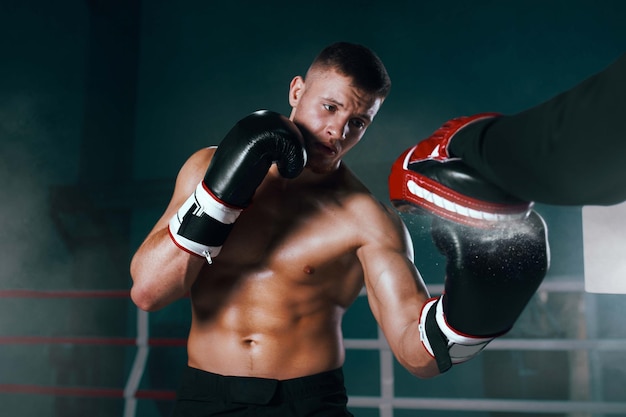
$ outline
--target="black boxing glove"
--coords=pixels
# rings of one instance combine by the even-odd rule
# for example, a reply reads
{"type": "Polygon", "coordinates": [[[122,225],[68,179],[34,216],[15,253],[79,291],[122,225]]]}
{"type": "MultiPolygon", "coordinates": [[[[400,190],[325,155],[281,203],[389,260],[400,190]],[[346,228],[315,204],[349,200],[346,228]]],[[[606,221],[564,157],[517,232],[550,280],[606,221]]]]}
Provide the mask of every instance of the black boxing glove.
{"type": "Polygon", "coordinates": [[[478,228],[466,226],[437,217],[433,218],[431,233],[434,242],[440,252],[447,258],[445,288],[442,296],[426,301],[420,317],[420,336],[425,347],[436,359],[440,372],[445,372],[454,364],[465,362],[475,356],[493,339],[509,331],[541,283],[549,267],[549,249],[546,226],[540,215],[532,210],[528,218],[520,221],[499,223],[487,228],[478,228]]]}
{"type": "Polygon", "coordinates": [[[451,155],[449,151],[450,142],[458,131],[475,122],[484,121],[498,117],[498,113],[483,113],[468,117],[459,117],[446,122],[429,137],[403,152],[393,164],[389,178],[389,194],[391,203],[397,210],[421,214],[433,214],[462,224],[483,227],[495,222],[520,220],[526,217],[532,208],[533,203],[521,200],[485,180],[479,173],[465,164],[462,160],[451,155]]]}
{"type": "Polygon", "coordinates": [[[170,235],[177,246],[190,253],[205,257],[209,263],[219,252],[240,213],[249,205],[256,190],[265,177],[272,163],[276,163],[280,174],[286,178],[295,178],[303,169],[306,162],[306,154],[301,133],[293,122],[283,115],[270,111],[262,110],[251,114],[238,122],[228,133],[217,148],[204,177],[195,190],[169,222],[170,235]]]}

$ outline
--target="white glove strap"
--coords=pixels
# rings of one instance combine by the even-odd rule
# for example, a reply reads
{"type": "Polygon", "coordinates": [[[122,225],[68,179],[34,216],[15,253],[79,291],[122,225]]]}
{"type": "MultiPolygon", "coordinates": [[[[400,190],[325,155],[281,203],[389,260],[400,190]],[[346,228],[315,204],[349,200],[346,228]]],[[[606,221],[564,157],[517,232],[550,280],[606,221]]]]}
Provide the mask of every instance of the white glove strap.
{"type": "Polygon", "coordinates": [[[223,224],[230,224],[234,223],[242,211],[241,209],[230,207],[215,198],[204,186],[203,182],[200,182],[193,193],[183,204],[174,216],[170,219],[169,226],[170,235],[175,244],[180,248],[190,253],[207,258],[207,263],[212,263],[212,258],[218,255],[222,246],[208,246],[202,243],[196,242],[178,234],[178,232],[185,216],[193,215],[199,217],[207,215],[223,224]]]}
{"type": "Polygon", "coordinates": [[[190,198],[194,198],[198,207],[193,214],[200,217],[202,213],[204,213],[224,224],[230,224],[234,223],[242,211],[242,209],[227,206],[226,204],[220,201],[206,189],[203,182],[200,182],[197,186],[195,192],[190,198]]]}
{"type": "Polygon", "coordinates": [[[447,353],[449,356],[452,364],[456,364],[464,362],[472,358],[482,351],[485,347],[494,338],[483,338],[466,335],[458,332],[448,325],[445,318],[443,309],[442,297],[429,299],[422,309],[419,325],[420,337],[423,344],[427,351],[434,357],[438,355],[445,354],[446,352],[435,352],[427,334],[427,326],[426,322],[431,308],[435,308],[435,318],[437,326],[447,341],[447,353]]]}

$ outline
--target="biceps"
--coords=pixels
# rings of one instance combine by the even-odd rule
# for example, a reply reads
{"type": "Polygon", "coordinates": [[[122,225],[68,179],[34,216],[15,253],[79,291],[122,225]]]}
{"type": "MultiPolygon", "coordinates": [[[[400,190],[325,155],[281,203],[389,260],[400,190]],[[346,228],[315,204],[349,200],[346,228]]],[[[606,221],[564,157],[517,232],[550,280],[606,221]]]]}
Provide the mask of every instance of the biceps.
{"type": "Polygon", "coordinates": [[[419,273],[409,258],[397,252],[381,252],[373,258],[363,260],[366,286],[368,294],[368,299],[373,313],[381,326],[385,328],[398,326],[402,327],[418,319],[421,307],[429,295],[419,273]]]}

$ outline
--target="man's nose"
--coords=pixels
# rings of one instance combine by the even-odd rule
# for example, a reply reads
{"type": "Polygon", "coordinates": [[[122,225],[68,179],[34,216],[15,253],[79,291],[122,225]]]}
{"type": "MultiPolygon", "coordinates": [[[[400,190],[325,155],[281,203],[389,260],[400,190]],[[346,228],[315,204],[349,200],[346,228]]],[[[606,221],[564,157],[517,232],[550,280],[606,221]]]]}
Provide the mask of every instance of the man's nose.
{"type": "Polygon", "coordinates": [[[345,139],[347,135],[348,131],[348,123],[345,121],[339,120],[335,120],[328,124],[327,132],[332,138],[337,139],[345,139]]]}

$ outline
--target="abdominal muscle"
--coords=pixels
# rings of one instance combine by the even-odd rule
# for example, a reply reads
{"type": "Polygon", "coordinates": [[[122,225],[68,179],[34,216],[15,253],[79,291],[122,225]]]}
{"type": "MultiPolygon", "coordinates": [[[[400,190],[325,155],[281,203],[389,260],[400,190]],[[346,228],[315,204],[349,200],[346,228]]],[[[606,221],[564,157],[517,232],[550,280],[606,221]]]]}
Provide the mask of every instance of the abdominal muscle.
{"type": "MultiPolygon", "coordinates": [[[[193,311],[192,324],[188,341],[188,366],[222,375],[239,376],[249,376],[284,380],[318,373],[338,368],[343,364],[344,351],[341,333],[341,318],[345,308],[333,303],[332,298],[322,293],[329,289],[322,285],[303,284],[273,276],[253,276],[240,281],[226,293],[222,293],[222,304],[212,311],[205,310],[205,302],[211,302],[210,297],[192,295],[193,311]]],[[[196,288],[198,294],[205,294],[208,288],[196,288]]]]}
{"type": "Polygon", "coordinates": [[[288,326],[284,332],[273,333],[261,331],[253,332],[242,332],[231,329],[220,328],[207,331],[191,331],[188,344],[189,366],[222,375],[249,376],[284,380],[318,373],[340,367],[343,362],[343,347],[340,340],[336,335],[336,331],[332,331],[313,334],[302,325],[288,326]]]}

